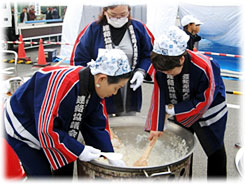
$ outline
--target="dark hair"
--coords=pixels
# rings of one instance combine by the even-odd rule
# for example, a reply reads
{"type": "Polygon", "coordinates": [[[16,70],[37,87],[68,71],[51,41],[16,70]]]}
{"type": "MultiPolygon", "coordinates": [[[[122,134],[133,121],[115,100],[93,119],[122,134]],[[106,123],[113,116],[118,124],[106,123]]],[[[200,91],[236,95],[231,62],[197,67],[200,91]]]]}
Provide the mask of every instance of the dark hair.
{"type": "MultiPolygon", "coordinates": [[[[105,12],[109,9],[113,9],[118,6],[121,6],[119,5],[115,5],[111,6],[103,7],[102,11],[99,15],[97,23],[99,23],[103,25],[107,23],[107,20],[105,14],[104,16],[104,12],[105,12]]],[[[128,15],[129,19],[128,17],[129,21],[131,18],[131,7],[129,5],[125,5],[128,6],[129,16],[128,15]]]]}
{"type": "Polygon", "coordinates": [[[107,74],[108,80],[107,78],[108,84],[114,84],[118,83],[121,79],[127,79],[131,77],[132,73],[133,72],[131,72],[117,76],[108,76],[107,74]]]}
{"type": "Polygon", "coordinates": [[[191,25],[195,23],[190,23],[188,24],[185,26],[184,25],[184,30],[187,31],[188,31],[188,25],[191,25]]]}
{"type": "Polygon", "coordinates": [[[151,61],[155,69],[159,71],[167,71],[172,69],[176,67],[180,67],[181,66],[180,61],[180,59],[181,57],[186,55],[187,53],[187,51],[184,52],[184,53],[178,56],[167,56],[159,54],[158,54],[154,52],[151,53],[151,61]]]}

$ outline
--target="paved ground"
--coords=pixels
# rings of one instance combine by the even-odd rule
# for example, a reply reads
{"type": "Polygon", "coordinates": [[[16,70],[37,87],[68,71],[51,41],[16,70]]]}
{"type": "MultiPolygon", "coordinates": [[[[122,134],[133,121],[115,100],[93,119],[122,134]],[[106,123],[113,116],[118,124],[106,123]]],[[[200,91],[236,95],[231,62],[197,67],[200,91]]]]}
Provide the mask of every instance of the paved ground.
{"type": "MultiPolygon", "coordinates": [[[[226,132],[225,137],[225,144],[227,152],[227,159],[228,181],[240,181],[239,173],[237,171],[234,160],[237,152],[239,149],[235,147],[235,143],[241,143],[241,139],[242,133],[240,130],[241,120],[241,112],[240,108],[241,104],[241,96],[235,95],[227,94],[227,103],[232,105],[228,106],[229,113],[226,132]]],[[[194,152],[193,169],[193,180],[199,180],[201,179],[206,180],[206,157],[199,143],[198,143],[194,152]]],[[[153,84],[143,84],[143,104],[141,113],[136,114],[141,118],[145,118],[147,114],[151,97],[151,95],[153,84]]],[[[36,69],[33,68],[32,65],[18,64],[18,72],[20,76],[30,76],[36,69]]],[[[241,88],[240,85],[241,81],[229,80],[224,80],[226,88],[226,90],[231,91],[235,90],[240,92],[241,88]]],[[[31,57],[33,61],[36,61],[37,55],[37,49],[30,49],[26,51],[27,55],[31,57]]],[[[13,64],[2,64],[2,68],[12,67],[15,65],[13,64]]],[[[110,120],[113,125],[113,121],[120,121],[120,118],[115,118],[110,120]]],[[[8,57],[8,58],[13,56],[5,56],[2,58],[8,57]]],[[[58,50],[59,52],[59,47],[55,46],[58,50]]],[[[143,127],[144,122],[142,122],[143,127]]]]}

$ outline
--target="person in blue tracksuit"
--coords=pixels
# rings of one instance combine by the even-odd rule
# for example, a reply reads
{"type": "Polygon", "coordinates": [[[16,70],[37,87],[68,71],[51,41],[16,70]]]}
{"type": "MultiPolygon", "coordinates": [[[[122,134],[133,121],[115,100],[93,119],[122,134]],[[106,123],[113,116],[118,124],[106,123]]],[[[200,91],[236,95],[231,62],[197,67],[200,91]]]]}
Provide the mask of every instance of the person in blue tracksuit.
{"type": "Polygon", "coordinates": [[[224,137],[228,112],[226,103],[225,88],[223,81],[220,75],[220,68],[217,62],[208,58],[200,53],[186,49],[187,43],[189,36],[182,30],[177,27],[172,26],[167,33],[156,39],[151,57],[153,66],[156,70],[155,74],[154,87],[151,104],[148,115],[145,127],[145,131],[150,131],[149,139],[163,134],[165,114],[171,115],[176,123],[196,133],[197,136],[208,158],[208,162],[207,173],[208,177],[226,177],[226,154],[224,144],[224,137]]]}
{"type": "Polygon", "coordinates": [[[108,114],[125,115],[134,115],[141,110],[142,102],[142,93],[141,86],[143,79],[150,80],[153,70],[150,59],[150,55],[153,47],[154,38],[152,34],[148,29],[145,24],[132,18],[130,12],[130,6],[126,5],[122,5],[116,2],[110,6],[104,7],[102,13],[97,21],[95,21],[85,27],[78,36],[77,38],[72,52],[70,64],[73,65],[79,65],[86,66],[89,61],[96,58],[98,53],[98,48],[119,48],[125,52],[129,60],[132,70],[134,73],[130,82],[123,88],[119,90],[118,94],[106,99],[106,106],[108,114]]]}
{"type": "MultiPolygon", "coordinates": [[[[72,175],[72,167],[67,167],[77,159],[84,161],[89,161],[99,157],[101,151],[108,152],[113,152],[113,148],[111,142],[109,132],[107,114],[105,108],[104,98],[116,94],[119,89],[125,85],[131,76],[131,70],[127,57],[124,52],[118,49],[100,49],[97,60],[90,62],[88,67],[76,66],[52,66],[41,69],[34,74],[29,80],[19,87],[10,99],[5,103],[4,116],[4,123],[7,140],[9,144],[17,154],[28,176],[50,176],[53,172],[56,176],[56,172],[63,175],[72,175]],[[77,140],[80,131],[86,144],[85,146],[77,140]],[[64,168],[64,172],[59,172],[64,168]]],[[[108,160],[113,165],[124,165],[123,161],[119,160],[118,162],[108,160]]]]}

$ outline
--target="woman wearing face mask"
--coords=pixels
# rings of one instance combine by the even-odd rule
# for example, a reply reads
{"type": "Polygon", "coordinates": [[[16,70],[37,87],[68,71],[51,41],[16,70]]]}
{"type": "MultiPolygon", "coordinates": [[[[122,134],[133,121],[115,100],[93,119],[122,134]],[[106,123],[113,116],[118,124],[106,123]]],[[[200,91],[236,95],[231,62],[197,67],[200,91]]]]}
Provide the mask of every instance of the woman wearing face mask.
{"type": "Polygon", "coordinates": [[[141,85],[144,79],[150,78],[153,68],[150,61],[150,55],[152,48],[152,44],[154,39],[153,36],[146,26],[140,21],[132,19],[130,13],[131,8],[128,5],[114,4],[110,6],[104,7],[102,12],[98,20],[86,26],[82,32],[79,35],[74,46],[71,58],[71,65],[79,65],[86,66],[89,61],[96,58],[98,53],[98,48],[108,48],[106,49],[117,48],[123,50],[126,54],[130,63],[131,68],[134,73],[133,77],[127,85],[119,91],[117,95],[111,97],[106,99],[106,106],[108,114],[127,115],[134,115],[141,110],[142,100],[142,96],[141,85]]]}

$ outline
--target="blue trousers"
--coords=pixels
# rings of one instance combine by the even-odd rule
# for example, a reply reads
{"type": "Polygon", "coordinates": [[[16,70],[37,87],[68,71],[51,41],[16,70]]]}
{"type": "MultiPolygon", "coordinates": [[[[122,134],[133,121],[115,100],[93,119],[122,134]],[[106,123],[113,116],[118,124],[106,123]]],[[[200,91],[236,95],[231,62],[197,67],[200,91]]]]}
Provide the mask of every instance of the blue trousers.
{"type": "Polygon", "coordinates": [[[56,177],[73,177],[73,169],[74,163],[71,163],[57,170],[53,171],[52,170],[50,164],[47,159],[42,149],[40,150],[34,149],[30,147],[25,143],[14,138],[10,136],[6,135],[6,139],[9,144],[14,150],[22,164],[26,173],[26,174],[29,178],[32,177],[51,177],[49,176],[56,177]]]}
{"type": "Polygon", "coordinates": [[[11,137],[11,136],[6,135],[6,139],[9,144],[13,149],[18,156],[26,172],[27,176],[41,176],[39,177],[46,176],[52,176],[51,167],[42,149],[40,150],[34,149],[30,147],[25,143],[16,139],[11,137]]]}

